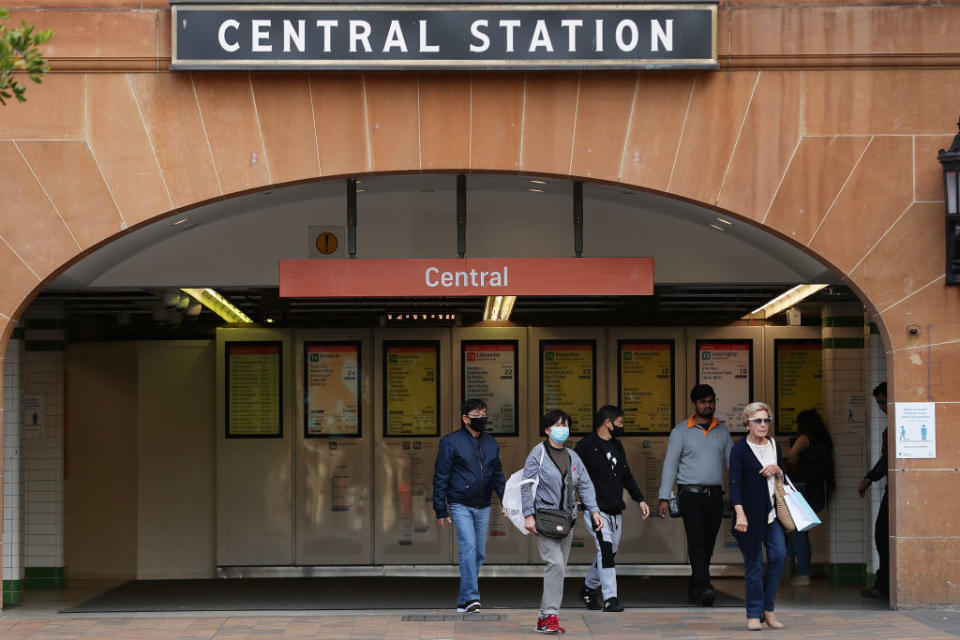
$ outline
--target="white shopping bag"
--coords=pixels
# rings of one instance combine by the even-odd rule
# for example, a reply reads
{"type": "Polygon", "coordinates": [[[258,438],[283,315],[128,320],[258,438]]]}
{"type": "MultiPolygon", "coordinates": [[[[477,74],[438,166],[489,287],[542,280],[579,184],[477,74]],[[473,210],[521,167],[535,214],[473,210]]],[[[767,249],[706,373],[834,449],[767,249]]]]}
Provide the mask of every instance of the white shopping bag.
{"type": "Polygon", "coordinates": [[[797,530],[801,532],[810,530],[816,526],[821,524],[821,520],[812,509],[805,498],[794,486],[785,473],[784,478],[786,481],[784,488],[785,493],[784,498],[789,511],[797,530]]]}
{"type": "MultiPolygon", "coordinates": [[[[521,489],[524,484],[531,484],[531,491],[535,496],[540,474],[526,480],[523,479],[523,468],[512,474],[506,483],[501,504],[509,520],[524,536],[530,533],[524,526],[525,518],[523,514],[522,495],[521,489]]],[[[542,464],[543,452],[541,452],[540,464],[542,464]]]]}

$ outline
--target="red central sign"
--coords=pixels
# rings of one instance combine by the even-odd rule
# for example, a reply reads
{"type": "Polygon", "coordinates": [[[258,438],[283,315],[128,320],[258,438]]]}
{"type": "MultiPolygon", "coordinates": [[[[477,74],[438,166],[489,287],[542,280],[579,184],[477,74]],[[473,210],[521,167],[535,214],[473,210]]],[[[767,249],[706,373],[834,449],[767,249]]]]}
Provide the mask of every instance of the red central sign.
{"type": "Polygon", "coordinates": [[[279,275],[280,296],[291,298],[366,297],[427,297],[509,295],[522,296],[578,296],[651,295],[653,291],[653,258],[479,258],[475,259],[367,259],[345,260],[281,260],[279,275]]]}

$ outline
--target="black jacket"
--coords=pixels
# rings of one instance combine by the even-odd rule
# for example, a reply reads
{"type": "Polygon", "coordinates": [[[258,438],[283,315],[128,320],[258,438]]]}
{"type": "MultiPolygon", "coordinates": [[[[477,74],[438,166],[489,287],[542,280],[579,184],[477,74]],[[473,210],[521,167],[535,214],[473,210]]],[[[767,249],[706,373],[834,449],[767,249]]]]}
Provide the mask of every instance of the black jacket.
{"type": "Polygon", "coordinates": [[[612,468],[600,444],[602,440],[595,431],[578,442],[574,449],[582,460],[594,485],[598,507],[602,512],[613,515],[621,513],[626,507],[622,493],[625,487],[633,500],[640,502],[644,501],[644,496],[637,484],[628,465],[623,445],[615,438],[609,441],[618,453],[616,455],[616,466],[612,468]]]}
{"type": "Polygon", "coordinates": [[[479,438],[474,438],[465,427],[461,426],[459,430],[445,436],[439,442],[433,485],[433,506],[438,519],[448,516],[447,503],[455,503],[477,508],[490,507],[491,493],[495,491],[502,500],[505,483],[499,452],[499,446],[494,437],[487,433],[481,433],[479,438]]]}

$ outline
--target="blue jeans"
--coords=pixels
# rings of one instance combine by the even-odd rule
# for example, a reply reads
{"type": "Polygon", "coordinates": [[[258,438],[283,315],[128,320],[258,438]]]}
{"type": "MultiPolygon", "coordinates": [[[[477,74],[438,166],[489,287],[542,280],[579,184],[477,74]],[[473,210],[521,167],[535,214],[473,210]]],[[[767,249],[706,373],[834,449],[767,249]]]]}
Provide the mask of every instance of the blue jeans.
{"type": "Polygon", "coordinates": [[[761,618],[764,611],[774,611],[777,590],[785,562],[786,544],[784,531],[780,523],[775,519],[772,523],[766,524],[766,532],[762,543],[766,550],[767,566],[765,576],[763,572],[763,554],[759,550],[753,560],[749,561],[745,558],[745,594],[747,618],[761,618]]]}
{"type": "Polygon", "coordinates": [[[481,600],[478,588],[478,573],[485,559],[485,549],[490,513],[490,507],[478,508],[452,503],[448,505],[451,518],[455,526],[459,548],[460,586],[458,598],[458,604],[462,605],[474,600],[481,600]]]}
{"type": "Polygon", "coordinates": [[[789,551],[790,558],[796,557],[797,561],[797,574],[803,576],[810,576],[811,549],[808,532],[802,532],[796,531],[790,534],[789,551]]]}

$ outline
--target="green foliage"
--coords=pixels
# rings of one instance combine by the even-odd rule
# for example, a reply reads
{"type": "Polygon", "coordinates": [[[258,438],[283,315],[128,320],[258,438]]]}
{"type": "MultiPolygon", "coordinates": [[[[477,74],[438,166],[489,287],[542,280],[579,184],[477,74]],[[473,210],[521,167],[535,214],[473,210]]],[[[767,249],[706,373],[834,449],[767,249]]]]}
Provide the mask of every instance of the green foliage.
{"type": "Polygon", "coordinates": [[[42,76],[48,72],[50,67],[37,49],[38,45],[48,42],[54,33],[50,29],[37,31],[33,26],[21,21],[21,27],[10,29],[5,23],[10,13],[5,9],[0,9],[0,105],[6,105],[6,101],[13,97],[20,102],[25,102],[26,86],[18,82],[17,78],[24,73],[33,81],[40,84],[42,76]]]}

